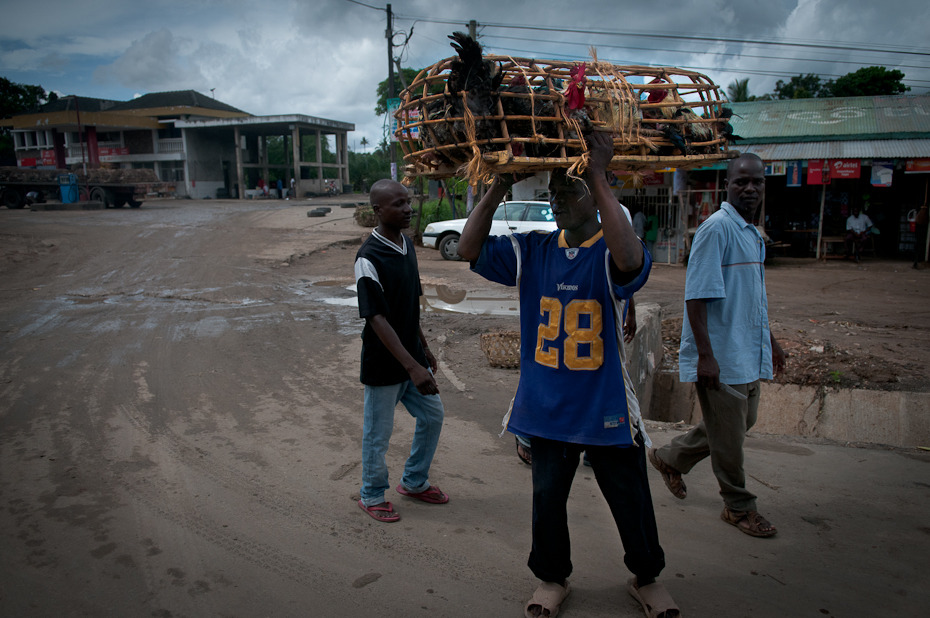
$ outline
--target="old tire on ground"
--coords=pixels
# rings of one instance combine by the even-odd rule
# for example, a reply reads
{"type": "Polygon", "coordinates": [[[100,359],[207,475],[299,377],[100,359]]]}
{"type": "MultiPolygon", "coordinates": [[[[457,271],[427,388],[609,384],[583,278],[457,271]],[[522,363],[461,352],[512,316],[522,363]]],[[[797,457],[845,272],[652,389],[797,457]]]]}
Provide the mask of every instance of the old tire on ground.
{"type": "Polygon", "coordinates": [[[461,259],[457,252],[457,247],[459,239],[459,235],[454,233],[444,236],[440,241],[438,247],[440,254],[445,260],[458,261],[461,259]]]}
{"type": "Polygon", "coordinates": [[[24,193],[16,188],[8,187],[3,190],[1,199],[3,205],[10,209],[22,209],[26,203],[24,193]]]}
{"type": "Polygon", "coordinates": [[[467,296],[467,291],[454,288],[444,285],[437,285],[436,287],[437,297],[442,301],[448,304],[457,304],[463,301],[467,296]]]}

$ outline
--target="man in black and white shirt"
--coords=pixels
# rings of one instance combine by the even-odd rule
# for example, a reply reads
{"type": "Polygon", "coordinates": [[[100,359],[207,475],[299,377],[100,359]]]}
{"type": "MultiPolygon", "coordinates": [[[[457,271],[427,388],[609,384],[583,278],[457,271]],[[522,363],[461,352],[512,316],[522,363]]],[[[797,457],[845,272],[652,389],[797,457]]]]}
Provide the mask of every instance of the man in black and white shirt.
{"type": "Polygon", "coordinates": [[[409,193],[403,185],[391,180],[380,180],[371,188],[370,201],[380,223],[356,253],[355,270],[360,317],[366,320],[362,335],[361,381],[365,386],[362,457],[363,461],[359,506],[378,521],[393,522],[401,517],[383,497],[389,487],[386,454],[393,428],[394,410],[399,401],[416,420],[413,442],[400,484],[395,488],[398,493],[431,504],[448,503],[448,496],[428,481],[429,470],[439,439],[444,413],[434,374],[438,363],[429,349],[419,323],[419,298],[422,293],[414,244],[401,231],[410,225],[412,213],[409,193]]]}

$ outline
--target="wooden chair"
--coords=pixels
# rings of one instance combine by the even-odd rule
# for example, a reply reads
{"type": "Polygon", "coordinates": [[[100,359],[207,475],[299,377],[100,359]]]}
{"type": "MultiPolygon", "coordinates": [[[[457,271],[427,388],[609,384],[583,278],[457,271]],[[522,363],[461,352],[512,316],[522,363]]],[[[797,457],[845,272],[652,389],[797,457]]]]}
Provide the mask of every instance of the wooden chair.
{"type": "Polygon", "coordinates": [[[840,258],[845,257],[845,236],[822,236],[820,246],[820,260],[840,258]],[[839,248],[837,251],[837,244],[839,248]]]}

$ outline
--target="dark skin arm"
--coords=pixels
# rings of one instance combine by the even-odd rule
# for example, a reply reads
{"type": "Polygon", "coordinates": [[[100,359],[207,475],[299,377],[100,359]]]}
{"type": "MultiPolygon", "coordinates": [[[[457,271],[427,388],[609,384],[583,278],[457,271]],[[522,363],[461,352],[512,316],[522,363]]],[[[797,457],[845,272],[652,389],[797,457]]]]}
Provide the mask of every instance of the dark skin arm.
{"type": "MultiPolygon", "coordinates": [[[[719,373],[719,366],[714,356],[707,328],[707,314],[706,301],[702,299],[694,299],[686,301],[689,324],[693,333],[698,353],[697,374],[697,383],[709,389],[719,390],[720,386],[719,373]]],[[[777,374],[781,373],[785,367],[785,357],[784,352],[771,332],[770,337],[772,352],[773,371],[777,374]]]]}
{"type": "Polygon", "coordinates": [[[786,357],[783,350],[776,340],[770,330],[770,339],[772,350],[772,354],[773,370],[775,374],[780,374],[785,368],[786,357]]]}
{"type": "MultiPolygon", "coordinates": [[[[407,372],[419,392],[424,395],[439,394],[438,386],[433,375],[428,370],[418,363],[402,344],[395,331],[384,315],[379,314],[368,319],[375,333],[390,352],[401,364],[407,372]]],[[[435,371],[437,366],[436,360],[426,346],[422,330],[418,334],[426,352],[427,359],[432,370],[435,371]]]]}
{"type": "Polygon", "coordinates": [[[693,333],[698,353],[697,374],[697,384],[716,391],[720,388],[719,373],[719,366],[714,355],[707,327],[707,318],[706,301],[702,299],[694,299],[686,301],[689,324],[693,333]]]}
{"type": "Polygon", "coordinates": [[[624,336],[624,341],[629,344],[633,340],[637,330],[637,324],[636,320],[634,299],[631,297],[628,302],[627,313],[623,326],[624,336]]]}
{"type": "Polygon", "coordinates": [[[643,248],[630,223],[612,192],[606,176],[607,167],[613,155],[613,146],[612,139],[607,133],[594,132],[588,137],[589,153],[589,161],[586,175],[588,184],[599,212],[605,240],[615,266],[622,272],[632,272],[642,268],[644,260],[643,248]]]}
{"type": "Polygon", "coordinates": [[[503,200],[514,181],[513,176],[496,177],[484,196],[474,208],[469,215],[458,244],[457,251],[460,257],[470,262],[475,262],[478,258],[482,247],[490,232],[494,214],[499,204],[503,200]]]}

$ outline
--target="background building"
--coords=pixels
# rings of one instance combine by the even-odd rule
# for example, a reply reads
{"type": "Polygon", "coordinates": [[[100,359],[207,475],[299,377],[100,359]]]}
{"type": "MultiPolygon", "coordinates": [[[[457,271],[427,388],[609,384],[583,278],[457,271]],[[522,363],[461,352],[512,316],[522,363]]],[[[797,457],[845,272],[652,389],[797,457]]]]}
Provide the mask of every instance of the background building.
{"type": "MultiPolygon", "coordinates": [[[[823,98],[745,102],[728,104],[735,112],[731,122],[739,138],[731,148],[759,155],[767,164],[764,228],[773,241],[790,245],[789,251],[798,255],[816,254],[817,235],[834,236],[845,234],[845,222],[853,206],[859,206],[871,219],[880,233],[874,236],[876,253],[889,257],[911,258],[916,238],[912,223],[918,209],[927,201],[930,178],[930,95],[898,96],[823,98]]],[[[724,198],[725,163],[689,172],[688,191],[691,223],[695,225],[724,198]]]]}
{"type": "Polygon", "coordinates": [[[150,93],[126,102],[73,96],[63,97],[36,110],[2,121],[12,132],[18,166],[63,169],[75,166],[153,169],[162,181],[174,184],[177,195],[195,198],[248,197],[257,194],[260,179],[273,190],[280,179],[286,192],[293,177],[297,194],[324,193],[332,185],[339,191],[350,182],[348,170],[347,137],[354,124],[302,115],[254,116],[195,91],[150,93]]]}

